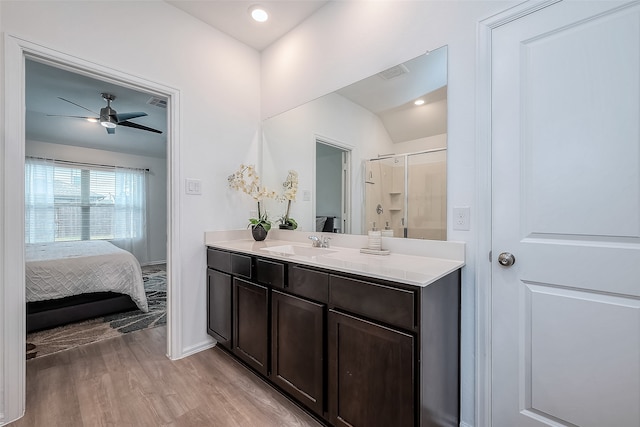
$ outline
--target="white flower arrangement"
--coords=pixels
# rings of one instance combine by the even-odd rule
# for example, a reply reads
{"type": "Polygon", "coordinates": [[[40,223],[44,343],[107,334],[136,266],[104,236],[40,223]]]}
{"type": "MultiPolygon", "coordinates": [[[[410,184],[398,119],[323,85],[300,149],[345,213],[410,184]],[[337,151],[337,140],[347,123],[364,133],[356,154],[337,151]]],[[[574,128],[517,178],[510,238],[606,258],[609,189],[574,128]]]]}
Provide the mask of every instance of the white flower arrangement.
{"type": "Polygon", "coordinates": [[[287,202],[287,207],[285,215],[280,219],[280,221],[284,227],[293,229],[297,228],[297,223],[294,219],[289,217],[291,202],[296,200],[297,193],[298,187],[298,173],[294,170],[289,170],[286,180],[282,183],[284,191],[280,199],[284,201],[285,199],[287,202]]]}
{"type": "Polygon", "coordinates": [[[268,219],[267,211],[261,212],[261,201],[267,198],[277,199],[276,191],[271,191],[261,184],[260,178],[257,174],[254,165],[247,165],[241,164],[238,170],[233,174],[228,176],[228,184],[231,189],[244,192],[253,198],[257,202],[258,208],[258,217],[249,219],[250,225],[261,225],[268,232],[271,227],[271,223],[268,219]]]}

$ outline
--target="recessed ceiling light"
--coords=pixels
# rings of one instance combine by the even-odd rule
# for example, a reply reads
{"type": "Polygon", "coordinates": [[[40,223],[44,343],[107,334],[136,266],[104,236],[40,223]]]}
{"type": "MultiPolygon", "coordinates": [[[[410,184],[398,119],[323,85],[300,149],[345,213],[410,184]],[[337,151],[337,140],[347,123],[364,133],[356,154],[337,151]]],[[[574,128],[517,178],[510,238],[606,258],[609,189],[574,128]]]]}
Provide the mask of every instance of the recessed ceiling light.
{"type": "Polygon", "coordinates": [[[251,16],[255,21],[260,22],[264,22],[268,20],[268,14],[264,7],[263,7],[259,5],[254,5],[249,8],[249,12],[251,16]]]}
{"type": "Polygon", "coordinates": [[[417,100],[413,103],[417,106],[423,105],[426,102],[422,99],[419,99],[417,100]]]}

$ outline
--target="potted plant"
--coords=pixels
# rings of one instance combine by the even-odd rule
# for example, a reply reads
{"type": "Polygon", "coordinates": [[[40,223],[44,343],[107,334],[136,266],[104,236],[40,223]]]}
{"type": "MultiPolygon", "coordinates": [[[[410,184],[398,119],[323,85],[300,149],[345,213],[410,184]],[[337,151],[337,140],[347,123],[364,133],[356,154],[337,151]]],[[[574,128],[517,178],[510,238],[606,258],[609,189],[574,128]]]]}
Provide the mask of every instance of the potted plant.
{"type": "Polygon", "coordinates": [[[289,216],[292,201],[295,201],[298,188],[298,173],[294,170],[289,170],[286,180],[283,183],[284,192],[280,199],[287,202],[287,206],[285,214],[279,219],[280,224],[278,228],[292,230],[296,229],[298,225],[296,221],[289,216]]]}
{"type": "Polygon", "coordinates": [[[266,211],[262,212],[261,203],[265,198],[276,198],[276,192],[268,190],[265,186],[261,185],[260,179],[255,170],[255,165],[246,165],[241,164],[238,170],[233,174],[228,177],[228,183],[230,188],[243,192],[253,197],[257,204],[257,218],[250,218],[248,226],[252,228],[252,236],[257,241],[261,241],[265,239],[269,230],[271,229],[271,223],[268,219],[268,215],[266,211]]]}

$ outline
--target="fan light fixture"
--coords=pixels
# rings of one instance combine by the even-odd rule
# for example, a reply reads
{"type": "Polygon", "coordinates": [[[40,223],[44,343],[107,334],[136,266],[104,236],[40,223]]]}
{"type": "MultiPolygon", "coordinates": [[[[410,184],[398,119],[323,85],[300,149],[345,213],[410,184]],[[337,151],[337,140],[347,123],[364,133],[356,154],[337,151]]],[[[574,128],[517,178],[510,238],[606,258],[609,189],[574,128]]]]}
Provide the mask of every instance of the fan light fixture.
{"type": "Polygon", "coordinates": [[[267,12],[263,6],[257,5],[253,5],[249,8],[249,12],[251,16],[255,21],[260,22],[264,22],[268,20],[269,16],[267,12]]]}
{"type": "Polygon", "coordinates": [[[108,116],[101,118],[100,124],[104,127],[107,128],[115,128],[117,125],[111,116],[108,116]]]}
{"type": "Polygon", "coordinates": [[[115,100],[116,96],[106,93],[101,93],[103,99],[107,102],[107,106],[102,108],[100,111],[100,123],[103,127],[108,128],[116,128],[118,120],[116,118],[116,111],[112,109],[110,105],[111,101],[115,100]]]}

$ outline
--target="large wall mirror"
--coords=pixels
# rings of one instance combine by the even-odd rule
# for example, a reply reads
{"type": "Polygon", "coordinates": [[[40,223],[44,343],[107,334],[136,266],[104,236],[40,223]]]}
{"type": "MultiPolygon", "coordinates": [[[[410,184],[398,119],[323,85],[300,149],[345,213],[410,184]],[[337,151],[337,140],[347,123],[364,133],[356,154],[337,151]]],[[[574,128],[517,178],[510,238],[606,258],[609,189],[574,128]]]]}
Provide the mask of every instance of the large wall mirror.
{"type": "MultiPolygon", "coordinates": [[[[262,171],[264,184],[278,190],[291,168],[299,173],[299,188],[296,201],[292,204],[290,215],[298,222],[300,230],[341,232],[361,234],[374,227],[387,230],[386,234],[401,237],[446,240],[447,61],[446,45],[264,121],[262,171]]],[[[286,205],[273,202],[267,206],[273,220],[283,214],[286,205]]]]}

